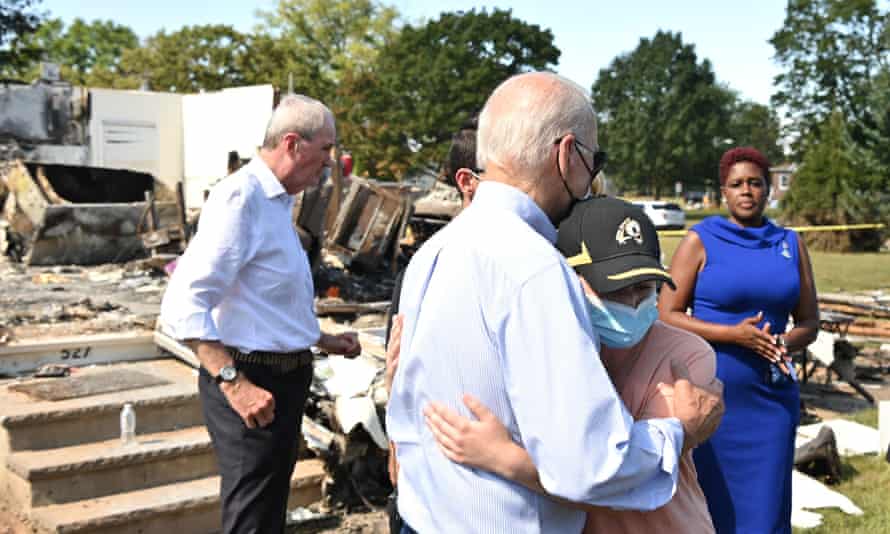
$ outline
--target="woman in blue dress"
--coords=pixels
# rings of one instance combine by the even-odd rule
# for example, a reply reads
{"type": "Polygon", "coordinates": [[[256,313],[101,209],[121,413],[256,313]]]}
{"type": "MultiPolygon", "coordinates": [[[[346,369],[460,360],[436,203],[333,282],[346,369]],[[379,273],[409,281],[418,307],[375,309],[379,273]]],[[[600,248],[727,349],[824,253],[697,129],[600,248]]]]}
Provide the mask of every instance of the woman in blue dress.
{"type": "Polygon", "coordinates": [[[729,149],[720,160],[720,187],[730,217],[713,216],[692,227],[672,257],[670,271],[677,289],[663,288],[659,301],[660,317],[664,322],[696,333],[711,343],[717,355],[717,376],[724,382],[725,415],[717,432],[694,452],[695,467],[718,534],[753,534],[790,533],[791,489],[795,433],[799,418],[799,388],[788,354],[804,348],[815,339],[819,327],[817,300],[810,261],[803,241],[792,231],[778,226],[764,216],[770,186],[767,160],[758,150],[749,147],[729,149]],[[785,332],[789,316],[794,318],[794,328],[785,332]]]}

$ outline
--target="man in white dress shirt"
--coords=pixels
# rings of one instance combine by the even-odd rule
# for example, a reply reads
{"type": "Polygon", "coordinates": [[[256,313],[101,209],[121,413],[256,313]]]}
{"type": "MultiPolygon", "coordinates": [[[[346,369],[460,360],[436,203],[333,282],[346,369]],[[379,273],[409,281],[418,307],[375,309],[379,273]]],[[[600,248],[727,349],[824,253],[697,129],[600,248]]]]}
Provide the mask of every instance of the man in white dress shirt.
{"type": "Polygon", "coordinates": [[[327,352],[354,357],[361,351],[355,334],[330,335],[321,333],[314,312],[314,290],[310,267],[291,220],[293,195],[315,184],[332,161],[330,155],[336,136],[333,114],[321,102],[298,94],[286,96],[272,114],[260,152],[246,165],[216,185],[203,207],[198,232],[181,258],[166,291],[161,307],[161,321],[176,337],[190,343],[201,363],[199,388],[205,420],[217,455],[220,471],[223,533],[283,533],[291,475],[295,466],[302,414],[312,376],[312,354],[309,349],[314,345],[327,352]]]}
{"type": "Polygon", "coordinates": [[[655,509],[669,500],[676,488],[679,455],[713,433],[723,411],[720,396],[678,379],[673,388],[674,418],[632,421],[597,356],[598,348],[578,278],[554,246],[557,225],[569,212],[574,202],[588,195],[592,181],[606,160],[598,147],[594,112],[584,91],[574,83],[550,73],[529,73],[506,80],[489,98],[479,118],[477,157],[483,176],[471,205],[428,241],[413,257],[403,281],[399,313],[404,314],[400,359],[388,407],[387,428],[398,449],[398,509],[406,524],[402,533],[581,532],[586,515],[497,476],[452,463],[439,450],[423,419],[426,403],[437,400],[468,416],[460,398],[470,392],[495,413],[533,458],[545,492],[568,500],[618,508],[655,509]]]}

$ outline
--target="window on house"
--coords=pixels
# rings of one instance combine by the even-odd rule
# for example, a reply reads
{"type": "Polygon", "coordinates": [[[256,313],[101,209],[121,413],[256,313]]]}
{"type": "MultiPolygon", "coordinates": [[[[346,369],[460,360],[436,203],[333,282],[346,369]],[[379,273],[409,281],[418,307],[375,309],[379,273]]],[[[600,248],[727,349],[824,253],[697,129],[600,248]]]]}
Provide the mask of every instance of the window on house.
{"type": "Polygon", "coordinates": [[[781,174],[779,177],[779,189],[784,191],[790,187],[791,179],[790,174],[781,174]]]}

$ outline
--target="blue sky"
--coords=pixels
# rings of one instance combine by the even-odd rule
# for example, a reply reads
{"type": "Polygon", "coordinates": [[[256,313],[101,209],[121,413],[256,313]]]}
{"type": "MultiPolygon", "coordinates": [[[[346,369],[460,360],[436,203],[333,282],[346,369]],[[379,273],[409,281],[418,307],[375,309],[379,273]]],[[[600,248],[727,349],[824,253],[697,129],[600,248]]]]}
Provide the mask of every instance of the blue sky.
{"type": "MultiPolygon", "coordinates": [[[[766,104],[774,90],[772,80],[779,70],[772,60],[773,48],[767,41],[783,23],[785,2],[781,0],[749,0],[744,2],[721,0],[564,0],[558,3],[529,0],[506,2],[396,0],[388,3],[396,6],[408,22],[434,18],[442,11],[488,7],[512,8],[514,16],[552,31],[562,54],[557,71],[587,88],[591,86],[599,70],[607,66],[615,56],[634,49],[641,37],[651,37],[659,29],[682,32],[685,42],[695,44],[699,58],[710,58],[719,81],[740,92],[742,97],[766,104]]],[[[69,22],[77,17],[87,20],[110,19],[130,27],[143,38],[163,28],[171,31],[186,25],[219,23],[232,25],[240,31],[250,31],[256,22],[254,14],[257,8],[270,9],[277,3],[273,0],[250,2],[236,0],[218,0],[213,2],[194,0],[43,0],[40,6],[54,16],[69,22]]]]}

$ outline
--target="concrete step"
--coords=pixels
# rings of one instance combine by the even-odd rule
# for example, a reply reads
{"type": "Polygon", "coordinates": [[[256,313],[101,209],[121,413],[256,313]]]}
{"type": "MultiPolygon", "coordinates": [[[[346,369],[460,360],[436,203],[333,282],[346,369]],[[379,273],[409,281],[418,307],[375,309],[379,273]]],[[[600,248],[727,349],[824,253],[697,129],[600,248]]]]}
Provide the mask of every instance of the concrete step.
{"type": "MultiPolygon", "coordinates": [[[[220,529],[219,491],[219,477],[206,477],[200,479],[135,491],[84,501],[35,508],[31,514],[33,521],[46,531],[58,534],[114,534],[129,533],[152,534],[202,534],[216,532],[220,529]]],[[[317,501],[321,498],[321,483],[324,477],[323,464],[317,460],[305,460],[297,463],[291,482],[289,507],[304,506],[317,501]]]]}
{"type": "Polygon", "coordinates": [[[40,506],[72,502],[211,476],[217,474],[217,464],[206,427],[193,427],[171,432],[137,435],[137,443],[125,446],[117,439],[49,450],[16,452],[9,455],[6,462],[6,485],[15,503],[25,510],[40,506]]]}
{"type": "MultiPolygon", "coordinates": [[[[133,363],[127,363],[79,369],[73,377],[123,368],[135,370],[168,380],[170,384],[55,401],[42,401],[8,389],[10,385],[22,383],[16,380],[0,381],[0,403],[3,407],[3,413],[0,417],[0,458],[6,453],[27,450],[52,449],[111,439],[120,435],[119,414],[124,403],[132,402],[135,408],[138,433],[156,433],[203,424],[195,371],[182,363],[172,359],[133,363]]],[[[65,378],[49,378],[42,381],[59,381],[65,378]]]]}

